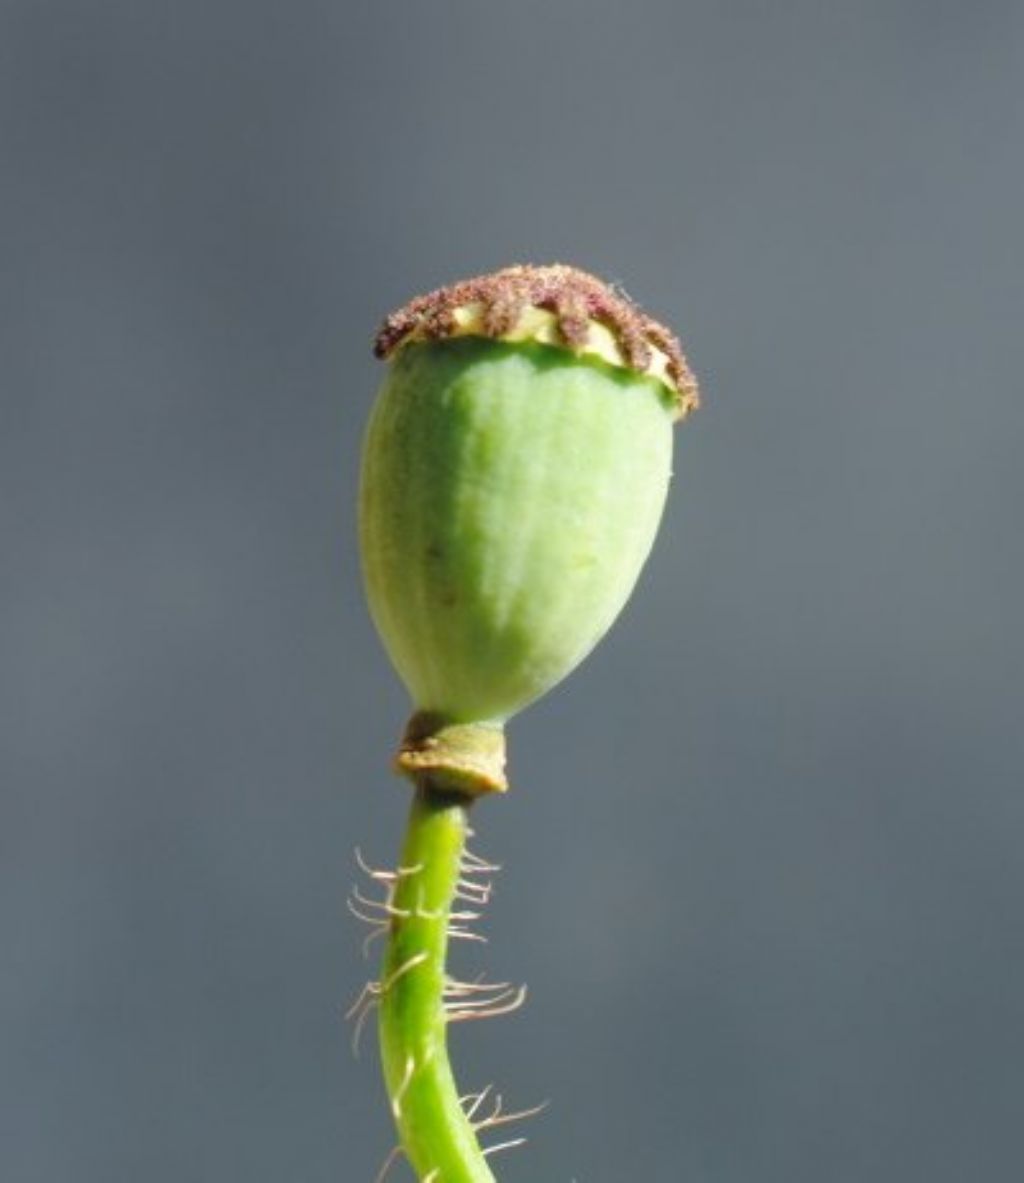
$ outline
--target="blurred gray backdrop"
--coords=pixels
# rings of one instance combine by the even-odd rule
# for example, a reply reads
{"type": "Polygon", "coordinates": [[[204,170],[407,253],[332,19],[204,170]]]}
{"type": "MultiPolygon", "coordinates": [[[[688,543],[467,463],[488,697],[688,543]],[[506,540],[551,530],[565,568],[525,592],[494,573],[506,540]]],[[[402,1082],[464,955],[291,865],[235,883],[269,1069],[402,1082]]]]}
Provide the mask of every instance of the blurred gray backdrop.
{"type": "Polygon", "coordinates": [[[571,261],[614,279],[679,330],[706,391],[706,408],[679,432],[676,478],[658,548],[624,619],[584,668],[511,728],[513,793],[478,808],[479,849],[504,863],[487,949],[461,965],[531,984],[531,1004],[515,1017],[454,1032],[455,1058],[466,1089],[495,1080],[514,1106],[551,1099],[526,1148],[497,1160],[501,1180],[591,1183],[960,1183],[1024,1175],[1024,728],[1021,721],[1024,469],[1024,6],[1011,0],[832,3],[520,1],[6,0],[0,6],[0,627],[0,1175],[6,1183],[369,1183],[392,1141],[371,1038],[356,1062],[341,1013],[371,971],[344,907],[357,845],[378,862],[394,857],[409,794],[387,767],[407,706],[364,611],[353,522],[360,438],[379,372],[367,345],[378,318],[416,291],[513,261],[571,261]]]}

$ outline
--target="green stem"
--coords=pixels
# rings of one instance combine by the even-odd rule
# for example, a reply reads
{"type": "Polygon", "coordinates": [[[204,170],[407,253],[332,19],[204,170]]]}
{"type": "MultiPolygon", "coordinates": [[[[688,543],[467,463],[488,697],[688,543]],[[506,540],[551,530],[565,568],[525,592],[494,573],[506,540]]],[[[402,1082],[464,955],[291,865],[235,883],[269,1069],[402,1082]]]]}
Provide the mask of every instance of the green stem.
{"type": "Polygon", "coordinates": [[[449,915],[460,875],[468,827],[469,797],[438,791],[425,780],[417,788],[410,815],[401,863],[395,883],[390,937],[382,969],[380,1005],[380,1040],[385,1081],[403,1150],[420,1179],[432,1183],[496,1183],[460,1101],[447,1054],[444,997],[449,915]]]}

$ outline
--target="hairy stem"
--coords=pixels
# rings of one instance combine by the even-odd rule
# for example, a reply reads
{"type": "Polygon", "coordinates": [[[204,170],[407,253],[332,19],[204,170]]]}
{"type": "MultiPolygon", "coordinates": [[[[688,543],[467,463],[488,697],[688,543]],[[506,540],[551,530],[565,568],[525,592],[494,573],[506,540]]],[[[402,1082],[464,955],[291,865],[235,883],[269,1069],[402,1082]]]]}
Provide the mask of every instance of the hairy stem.
{"type": "Polygon", "coordinates": [[[445,1001],[446,963],[450,913],[461,873],[468,826],[467,813],[470,797],[437,791],[425,777],[415,792],[401,862],[395,881],[389,941],[383,964],[379,1013],[381,1050],[386,1085],[402,1146],[418,1177],[431,1183],[495,1183],[471,1123],[461,1105],[447,1054],[445,1001]]]}

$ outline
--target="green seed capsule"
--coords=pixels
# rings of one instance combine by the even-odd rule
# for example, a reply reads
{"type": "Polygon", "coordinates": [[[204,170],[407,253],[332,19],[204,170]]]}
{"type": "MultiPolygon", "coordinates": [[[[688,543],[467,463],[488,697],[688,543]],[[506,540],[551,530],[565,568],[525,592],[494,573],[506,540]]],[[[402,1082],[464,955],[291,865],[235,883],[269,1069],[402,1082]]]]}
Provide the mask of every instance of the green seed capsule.
{"type": "Polygon", "coordinates": [[[423,297],[387,321],[378,340],[378,351],[391,359],[365,440],[361,503],[361,536],[368,601],[382,639],[417,708],[399,764],[410,772],[447,768],[452,786],[472,792],[501,787],[501,724],[563,679],[597,643],[625,604],[654,541],[670,479],[673,422],[696,404],[695,388],[672,336],[598,281],[570,268],[512,268],[423,297]]]}

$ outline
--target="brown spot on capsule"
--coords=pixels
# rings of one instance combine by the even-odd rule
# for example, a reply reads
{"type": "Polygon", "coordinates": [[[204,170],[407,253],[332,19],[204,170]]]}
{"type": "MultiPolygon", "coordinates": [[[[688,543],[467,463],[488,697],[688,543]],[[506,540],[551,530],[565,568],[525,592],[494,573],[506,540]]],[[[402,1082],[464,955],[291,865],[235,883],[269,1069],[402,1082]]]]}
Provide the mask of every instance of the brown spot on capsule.
{"type": "Polygon", "coordinates": [[[386,318],[375,339],[374,354],[387,359],[409,338],[437,340],[457,334],[456,310],[474,304],[481,308],[479,335],[499,339],[511,333],[524,311],[532,306],[553,313],[562,342],[573,351],[585,350],[592,321],[603,325],[614,337],[628,368],[644,374],[652,364],[654,349],[666,357],[664,381],[675,397],[680,419],[699,406],[698,388],[673,331],[650,317],[629,299],[587,272],[562,264],[545,266],[519,265],[455,283],[415,298],[386,318]]]}

